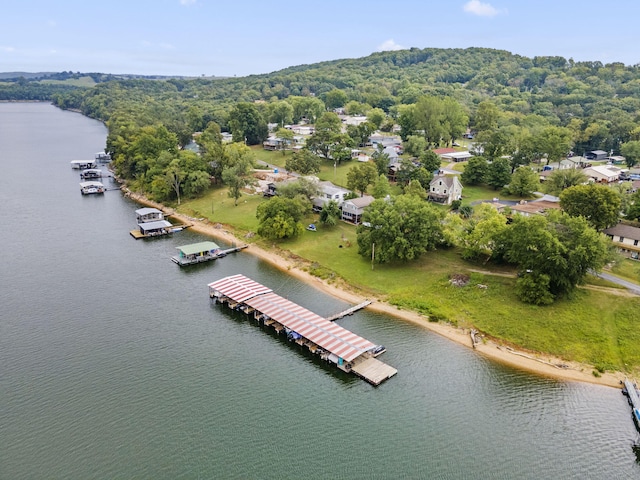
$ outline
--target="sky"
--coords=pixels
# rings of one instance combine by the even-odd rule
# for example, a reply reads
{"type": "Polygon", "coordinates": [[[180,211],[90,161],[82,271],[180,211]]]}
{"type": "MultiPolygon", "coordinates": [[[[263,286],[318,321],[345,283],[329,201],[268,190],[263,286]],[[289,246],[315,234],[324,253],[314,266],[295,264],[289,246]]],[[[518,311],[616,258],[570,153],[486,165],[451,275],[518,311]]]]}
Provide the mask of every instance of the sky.
{"type": "Polygon", "coordinates": [[[194,76],[242,76],[273,72],[287,67],[339,59],[364,57],[378,51],[417,48],[454,48],[483,47],[500,49],[528,57],[557,55],[580,61],[620,62],[630,65],[640,64],[639,0],[358,0],[224,0],[7,0],[0,12],[0,72],[96,72],[118,74],[194,76]]]}

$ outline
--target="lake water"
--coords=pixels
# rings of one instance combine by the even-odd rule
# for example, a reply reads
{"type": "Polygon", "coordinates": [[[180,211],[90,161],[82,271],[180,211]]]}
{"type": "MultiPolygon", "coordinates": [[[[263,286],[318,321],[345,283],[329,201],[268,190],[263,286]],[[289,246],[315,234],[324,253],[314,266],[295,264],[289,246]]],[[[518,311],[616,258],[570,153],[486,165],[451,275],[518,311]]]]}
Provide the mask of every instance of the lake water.
{"type": "MultiPolygon", "coordinates": [[[[327,316],[347,306],[243,252],[183,270],[170,261],[176,246],[206,239],[189,230],[163,238],[135,241],[130,235],[138,206],[115,189],[100,195],[81,196],[78,171],[70,169],[70,160],[91,158],[105,146],[106,130],[101,123],[41,103],[0,103],[0,205],[3,209],[0,242],[3,253],[0,282],[0,479],[69,479],[148,478],[152,479],[261,478],[385,479],[390,478],[469,479],[613,479],[640,478],[640,465],[631,448],[638,438],[625,397],[617,389],[547,379],[508,368],[414,325],[365,310],[339,321],[343,326],[388,349],[381,359],[399,370],[397,375],[377,388],[331,367],[283,339],[250,323],[245,316],[209,302],[207,283],[240,272],[319,314],[327,316]]],[[[106,177],[107,187],[117,187],[106,177]]]]}

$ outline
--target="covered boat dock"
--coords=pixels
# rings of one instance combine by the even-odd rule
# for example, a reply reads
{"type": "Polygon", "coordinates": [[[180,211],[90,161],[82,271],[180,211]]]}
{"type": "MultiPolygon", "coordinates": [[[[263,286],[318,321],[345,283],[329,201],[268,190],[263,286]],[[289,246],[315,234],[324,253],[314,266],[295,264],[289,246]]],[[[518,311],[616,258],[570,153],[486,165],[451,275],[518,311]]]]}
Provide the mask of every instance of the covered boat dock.
{"type": "Polygon", "coordinates": [[[371,342],[340,326],[276,294],[269,288],[239,274],[227,277],[209,284],[210,298],[220,303],[225,303],[231,308],[253,315],[255,319],[265,325],[272,325],[278,332],[285,331],[290,339],[301,345],[306,346],[310,351],[319,355],[323,359],[332,363],[345,372],[352,372],[374,385],[379,384],[397,373],[396,369],[374,358],[373,352],[377,346],[371,342]]]}

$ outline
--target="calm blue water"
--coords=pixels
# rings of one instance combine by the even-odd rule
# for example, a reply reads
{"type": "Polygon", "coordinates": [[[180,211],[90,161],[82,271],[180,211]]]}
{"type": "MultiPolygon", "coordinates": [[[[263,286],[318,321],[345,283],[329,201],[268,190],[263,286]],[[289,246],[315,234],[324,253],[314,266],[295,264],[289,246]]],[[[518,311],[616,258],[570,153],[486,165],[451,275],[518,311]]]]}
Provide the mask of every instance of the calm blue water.
{"type": "Polygon", "coordinates": [[[205,239],[189,230],[167,238],[135,241],[127,233],[135,227],[134,204],[114,189],[101,196],[81,196],[78,172],[70,168],[70,160],[88,158],[104,148],[106,131],[102,124],[45,104],[0,104],[0,204],[3,210],[0,238],[3,254],[0,279],[0,479],[207,478],[342,478],[531,479],[640,478],[640,466],[630,446],[638,439],[625,398],[615,389],[546,379],[498,365],[419,327],[364,310],[340,321],[343,326],[389,349],[381,358],[400,372],[378,388],[329,367],[291,343],[253,325],[242,315],[209,303],[207,283],[240,272],[324,316],[347,306],[274,269],[245,252],[185,270],[169,261],[177,246],[205,239]]]}

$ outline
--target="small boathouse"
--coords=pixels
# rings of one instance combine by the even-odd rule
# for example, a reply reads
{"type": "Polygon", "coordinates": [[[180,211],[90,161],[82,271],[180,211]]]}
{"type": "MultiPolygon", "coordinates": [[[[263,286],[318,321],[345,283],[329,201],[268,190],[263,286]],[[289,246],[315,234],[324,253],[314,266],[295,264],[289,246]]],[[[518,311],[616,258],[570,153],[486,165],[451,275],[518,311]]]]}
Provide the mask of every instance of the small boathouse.
{"type": "Polygon", "coordinates": [[[209,284],[209,295],[212,300],[252,315],[257,321],[266,326],[272,326],[278,333],[285,331],[290,339],[333,364],[345,372],[352,372],[374,385],[378,385],[397,373],[396,369],[374,358],[374,352],[378,346],[348,330],[276,294],[271,289],[239,274],[220,279],[209,284]]]}
{"type": "Polygon", "coordinates": [[[101,194],[105,192],[105,187],[101,182],[93,181],[88,181],[84,182],[80,182],[80,190],[83,195],[96,194],[101,194]]]}
{"type": "Polygon", "coordinates": [[[146,208],[140,208],[135,211],[136,216],[136,220],[138,224],[148,222],[152,222],[164,220],[164,216],[163,212],[156,208],[144,207],[146,208]]]}
{"type": "Polygon", "coordinates": [[[204,262],[224,257],[228,254],[236,252],[248,247],[248,245],[243,245],[238,247],[234,246],[230,248],[223,249],[214,242],[210,241],[205,241],[203,242],[176,247],[180,253],[176,256],[171,257],[172,261],[180,266],[185,266],[204,262]]]}
{"type": "Polygon", "coordinates": [[[138,230],[133,230],[129,233],[136,239],[143,238],[165,235],[172,232],[173,225],[167,220],[161,220],[157,221],[138,223],[138,230]]]}

